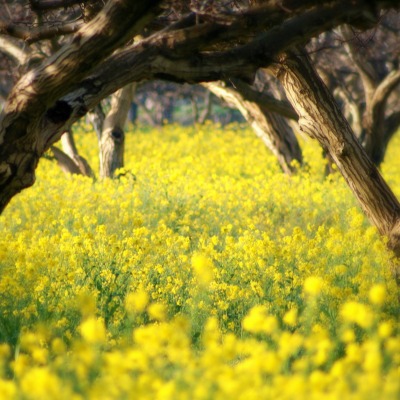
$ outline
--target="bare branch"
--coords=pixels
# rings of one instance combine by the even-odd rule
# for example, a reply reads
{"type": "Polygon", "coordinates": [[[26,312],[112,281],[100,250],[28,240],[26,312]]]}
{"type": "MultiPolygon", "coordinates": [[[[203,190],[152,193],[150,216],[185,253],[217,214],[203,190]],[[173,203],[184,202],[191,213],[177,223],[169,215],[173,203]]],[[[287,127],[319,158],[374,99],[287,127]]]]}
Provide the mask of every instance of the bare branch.
{"type": "Polygon", "coordinates": [[[40,11],[53,10],[57,9],[70,7],[79,4],[84,3],[88,0],[30,0],[31,9],[35,11],[40,11]]]}
{"type": "Polygon", "coordinates": [[[63,35],[71,34],[75,32],[82,26],[82,22],[78,21],[61,24],[57,24],[52,26],[46,26],[38,27],[34,28],[0,20],[0,33],[2,34],[11,36],[25,41],[28,43],[32,43],[40,40],[49,39],[63,35]]]}
{"type": "Polygon", "coordinates": [[[282,116],[290,119],[297,120],[298,116],[297,114],[289,102],[280,100],[278,100],[264,92],[260,92],[254,89],[248,84],[238,79],[231,79],[230,81],[234,87],[238,88],[241,94],[246,100],[255,102],[261,105],[267,109],[271,112],[274,112],[282,116]]]}
{"type": "Polygon", "coordinates": [[[386,103],[387,99],[392,92],[400,83],[400,70],[395,71],[391,71],[383,80],[379,85],[376,90],[374,94],[372,99],[372,103],[374,107],[377,105],[386,103]]]}
{"type": "Polygon", "coordinates": [[[25,64],[30,54],[30,50],[26,46],[22,47],[18,42],[9,37],[4,35],[0,35],[0,51],[6,54],[12,58],[16,63],[21,65],[25,64]]]}

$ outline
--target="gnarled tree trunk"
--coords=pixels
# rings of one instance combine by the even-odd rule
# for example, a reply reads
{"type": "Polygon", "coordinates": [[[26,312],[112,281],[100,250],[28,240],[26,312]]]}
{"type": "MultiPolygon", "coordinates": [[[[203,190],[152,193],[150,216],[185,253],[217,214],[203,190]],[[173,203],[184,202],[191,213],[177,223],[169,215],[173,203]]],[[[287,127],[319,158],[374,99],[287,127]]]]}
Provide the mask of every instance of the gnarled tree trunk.
{"type": "Polygon", "coordinates": [[[387,184],[354,135],[350,126],[338,107],[333,97],[313,68],[306,54],[296,55],[292,53],[281,57],[281,63],[274,69],[285,89],[288,99],[299,115],[299,126],[302,131],[318,141],[330,154],[365,213],[381,234],[389,238],[389,247],[400,257],[400,204],[387,184]]]}
{"type": "Polygon", "coordinates": [[[108,178],[112,177],[117,169],[123,167],[124,163],[124,149],[125,135],[124,128],[133,97],[134,84],[123,87],[111,96],[111,108],[104,121],[101,137],[99,142],[100,152],[100,178],[108,178]]]}
{"type": "Polygon", "coordinates": [[[301,165],[302,161],[302,156],[300,147],[296,138],[290,126],[282,116],[271,112],[264,106],[253,100],[247,100],[244,86],[229,87],[223,82],[219,81],[203,84],[213,93],[238,109],[257,135],[271,151],[276,157],[283,171],[290,175],[295,171],[294,161],[301,165]]]}

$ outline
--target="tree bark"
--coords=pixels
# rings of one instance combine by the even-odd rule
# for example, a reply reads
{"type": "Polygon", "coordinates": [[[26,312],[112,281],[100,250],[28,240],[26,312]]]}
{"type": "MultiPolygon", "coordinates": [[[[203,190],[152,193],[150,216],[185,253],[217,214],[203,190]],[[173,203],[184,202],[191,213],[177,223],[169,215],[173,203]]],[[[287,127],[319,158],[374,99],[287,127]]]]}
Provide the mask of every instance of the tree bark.
{"type": "MultiPolygon", "coordinates": [[[[133,36],[142,30],[144,26],[160,12],[158,8],[159,0],[120,0],[108,2],[103,10],[93,20],[82,27],[65,46],[35,68],[26,73],[13,88],[1,113],[0,122],[0,213],[4,209],[14,195],[35,182],[35,172],[39,159],[49,147],[57,141],[73,121],[83,116],[91,108],[86,106],[79,83],[103,60],[117,48],[123,45],[133,36]],[[68,94],[73,88],[81,92],[77,103],[67,97],[61,100],[61,97],[68,94]]],[[[98,82],[87,82],[94,92],[99,92],[98,82]]]]}
{"type": "Polygon", "coordinates": [[[69,130],[63,134],[61,138],[61,142],[64,153],[68,155],[74,162],[77,166],[79,170],[80,174],[85,175],[83,176],[93,177],[94,175],[93,171],[86,159],[79,154],[75,144],[74,138],[72,132],[69,130]]]}
{"type": "MultiPolygon", "coordinates": [[[[369,61],[355,45],[354,42],[355,34],[349,26],[342,26],[340,31],[345,41],[345,48],[350,58],[360,75],[364,90],[366,107],[364,113],[364,118],[363,135],[365,139],[364,147],[371,160],[378,166],[383,162],[388,142],[392,136],[390,127],[386,127],[389,121],[386,115],[387,103],[389,96],[400,83],[400,70],[394,70],[387,74],[384,78],[380,77],[373,63],[369,61]]],[[[360,109],[359,114],[363,113],[360,109]]]]}
{"type": "Polygon", "coordinates": [[[203,84],[213,93],[238,109],[257,135],[276,157],[283,171],[287,174],[291,175],[296,169],[294,161],[301,165],[302,163],[302,156],[300,147],[296,138],[291,128],[284,118],[279,115],[270,112],[264,107],[260,106],[257,102],[246,100],[243,87],[229,87],[223,82],[220,81],[203,84]]]}
{"type": "Polygon", "coordinates": [[[62,171],[66,174],[75,174],[80,175],[82,174],[78,166],[71,157],[70,157],[64,152],[57,147],[55,146],[51,146],[51,150],[58,164],[62,171]]]}
{"type": "Polygon", "coordinates": [[[274,69],[285,89],[288,98],[299,115],[299,123],[300,129],[311,137],[317,139],[322,146],[329,152],[366,215],[377,228],[381,234],[389,238],[388,246],[400,257],[400,204],[391,190],[354,135],[350,126],[342,114],[333,97],[313,68],[306,54],[295,55],[291,53],[282,56],[279,65],[274,69]]]}
{"type": "Polygon", "coordinates": [[[97,137],[98,141],[99,142],[100,142],[102,134],[104,123],[104,121],[106,117],[101,104],[102,103],[98,103],[92,110],[88,112],[87,116],[89,121],[92,125],[97,137]]]}
{"type": "Polygon", "coordinates": [[[116,92],[111,98],[111,108],[105,119],[99,144],[100,150],[100,178],[112,178],[116,170],[124,166],[124,151],[125,135],[124,128],[132,101],[134,86],[132,85],[128,85],[116,92]]]}

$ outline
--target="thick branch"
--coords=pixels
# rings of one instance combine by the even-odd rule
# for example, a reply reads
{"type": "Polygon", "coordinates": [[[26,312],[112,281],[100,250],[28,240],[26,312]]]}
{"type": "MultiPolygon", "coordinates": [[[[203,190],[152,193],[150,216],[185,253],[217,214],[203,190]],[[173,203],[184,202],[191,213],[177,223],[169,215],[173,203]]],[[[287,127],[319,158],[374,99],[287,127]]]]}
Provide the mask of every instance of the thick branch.
{"type": "Polygon", "coordinates": [[[16,41],[12,38],[8,37],[4,35],[0,35],[0,51],[8,55],[14,60],[16,64],[21,64],[19,65],[25,64],[30,54],[30,52],[28,48],[23,47],[16,41]]]}
{"type": "Polygon", "coordinates": [[[91,22],[84,26],[75,34],[71,43],[64,46],[55,54],[38,67],[25,75],[15,86],[5,111],[9,113],[17,110],[27,112],[33,105],[37,106],[39,101],[31,101],[32,96],[44,103],[45,108],[65,93],[70,86],[81,79],[96,65],[116,48],[130,38],[135,32],[139,32],[153,15],[152,11],[159,0],[148,1],[120,0],[118,1],[110,1],[102,11],[91,22]],[[14,102],[14,97],[18,98],[18,102],[14,102]]]}
{"type": "MultiPolygon", "coordinates": [[[[333,6],[325,6],[318,9],[291,19],[280,26],[272,29],[250,43],[227,51],[199,53],[195,54],[194,49],[204,44],[204,35],[207,28],[216,35],[216,30],[207,27],[197,30],[193,27],[189,36],[178,33],[174,36],[172,32],[157,34],[108,58],[90,78],[90,82],[102,82],[100,90],[103,97],[111,94],[121,87],[135,81],[154,78],[193,83],[205,81],[211,81],[235,77],[250,81],[254,80],[254,75],[258,67],[269,65],[277,54],[286,48],[303,41],[335,25],[359,16],[362,12],[359,5],[343,7],[343,1],[333,6]]],[[[89,94],[86,100],[90,108],[97,100],[89,94]]],[[[230,31],[229,35],[236,36],[238,32],[230,31]]],[[[81,82],[80,87],[85,86],[85,82],[81,82]]]]}
{"type": "Polygon", "coordinates": [[[86,113],[87,109],[83,107],[84,103],[71,105],[64,101],[59,100],[62,95],[67,93],[74,82],[78,82],[84,77],[102,60],[127,41],[131,36],[140,31],[157,12],[156,7],[160,0],[117,0],[108,2],[104,9],[95,18],[76,33],[71,43],[66,45],[41,65],[25,74],[14,87],[2,112],[0,120],[0,212],[6,206],[12,197],[24,188],[33,185],[35,178],[35,170],[39,159],[47,148],[59,138],[62,132],[68,129],[73,119],[78,118],[86,113]]]}
{"type": "Polygon", "coordinates": [[[291,104],[286,101],[280,100],[277,99],[264,92],[260,92],[254,89],[248,84],[238,79],[231,79],[230,82],[232,83],[233,87],[238,89],[242,95],[246,100],[255,102],[261,105],[270,111],[278,114],[286,118],[297,120],[298,116],[291,104]]]}
{"type": "Polygon", "coordinates": [[[355,36],[354,32],[351,27],[345,25],[340,28],[340,32],[342,36],[345,41],[345,48],[351,60],[352,60],[360,75],[364,88],[367,103],[372,97],[374,93],[379,80],[376,72],[373,66],[355,45],[355,36]]]}
{"type": "Polygon", "coordinates": [[[0,33],[8,35],[23,40],[29,44],[40,40],[49,39],[63,35],[71,34],[75,32],[82,26],[82,22],[72,22],[63,24],[59,24],[52,26],[43,26],[34,28],[22,26],[17,24],[3,21],[0,21],[0,33]]]}
{"type": "Polygon", "coordinates": [[[400,83],[400,70],[395,71],[391,71],[381,82],[378,86],[373,96],[372,101],[373,107],[381,106],[385,107],[388,98],[392,92],[400,83]]]}

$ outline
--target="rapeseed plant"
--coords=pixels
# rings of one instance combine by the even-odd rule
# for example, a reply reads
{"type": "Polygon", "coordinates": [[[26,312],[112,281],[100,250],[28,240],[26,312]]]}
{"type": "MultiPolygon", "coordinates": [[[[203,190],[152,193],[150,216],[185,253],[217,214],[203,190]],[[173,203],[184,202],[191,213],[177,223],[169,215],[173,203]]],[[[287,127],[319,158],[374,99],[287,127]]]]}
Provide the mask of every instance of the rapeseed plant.
{"type": "MultiPolygon", "coordinates": [[[[324,178],[324,162],[315,143],[304,143],[306,166],[298,175],[290,178],[281,173],[276,163],[250,131],[240,126],[218,127],[208,125],[192,128],[169,126],[151,132],[136,128],[127,134],[127,164],[117,180],[102,182],[77,176],[64,176],[51,160],[41,160],[36,185],[15,198],[1,218],[0,259],[0,399],[305,399],[397,399],[400,395],[400,337],[397,289],[390,272],[393,259],[375,229],[368,225],[339,174],[324,178]]],[[[395,138],[382,170],[396,192],[400,194],[399,173],[395,155],[400,142],[395,138]]],[[[76,131],[79,149],[95,168],[98,163],[93,135],[76,131]]]]}

